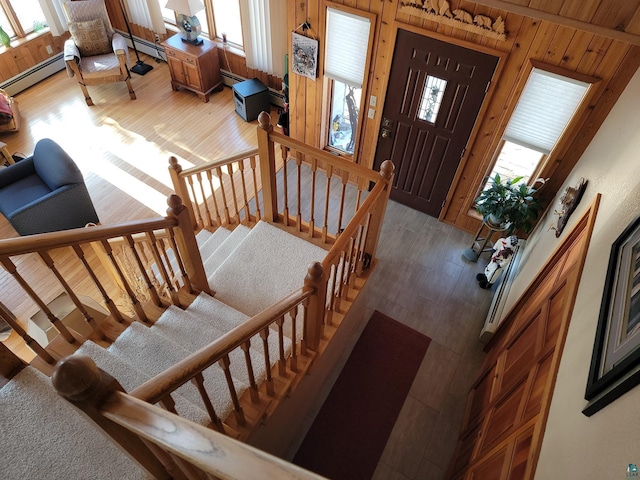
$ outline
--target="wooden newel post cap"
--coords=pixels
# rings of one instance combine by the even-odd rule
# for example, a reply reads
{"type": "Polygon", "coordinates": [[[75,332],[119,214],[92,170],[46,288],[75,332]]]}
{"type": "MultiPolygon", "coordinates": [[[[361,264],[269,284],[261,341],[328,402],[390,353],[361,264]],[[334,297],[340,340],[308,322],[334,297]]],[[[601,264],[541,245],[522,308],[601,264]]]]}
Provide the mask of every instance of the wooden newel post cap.
{"type": "Polygon", "coordinates": [[[170,168],[177,171],[177,172],[181,172],[182,170],[182,168],[178,160],[175,156],[170,156],[169,161],[170,168]]]}
{"type": "Polygon", "coordinates": [[[258,122],[259,126],[263,129],[268,130],[272,128],[270,115],[265,111],[263,111],[259,114],[258,118],[258,122]]]}
{"type": "Polygon", "coordinates": [[[73,355],[59,361],[54,370],[52,377],[52,383],[57,392],[64,397],[71,400],[80,401],[87,399],[101,382],[101,374],[95,363],[90,357],[83,355],[73,355]]]}
{"type": "Polygon", "coordinates": [[[176,194],[170,194],[167,199],[167,203],[169,207],[168,212],[177,215],[185,208],[182,200],[180,196],[176,194]]]}
{"type": "Polygon", "coordinates": [[[324,268],[320,262],[313,262],[308,268],[308,272],[305,279],[305,285],[316,284],[320,281],[324,273],[324,268]]]}
{"type": "Polygon", "coordinates": [[[394,172],[395,168],[394,164],[389,160],[385,160],[381,165],[380,172],[380,176],[386,179],[390,179],[394,172]]]}

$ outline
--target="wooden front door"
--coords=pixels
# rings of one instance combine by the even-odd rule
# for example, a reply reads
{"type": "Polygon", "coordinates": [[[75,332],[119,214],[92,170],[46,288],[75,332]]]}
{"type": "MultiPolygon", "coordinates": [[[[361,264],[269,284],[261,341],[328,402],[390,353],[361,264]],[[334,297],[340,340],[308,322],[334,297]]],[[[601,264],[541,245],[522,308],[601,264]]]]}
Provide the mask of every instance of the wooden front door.
{"type": "Polygon", "coordinates": [[[390,159],[397,169],[390,198],[435,217],[439,216],[491,80],[499,58],[479,52],[400,29],[397,37],[374,165],[377,170],[384,160],[390,159]]]}
{"type": "Polygon", "coordinates": [[[533,478],[566,334],[597,208],[597,199],[529,288],[511,311],[487,346],[487,353],[481,372],[470,391],[464,423],[455,453],[450,464],[447,479],[500,480],[531,479],[533,478]]]}

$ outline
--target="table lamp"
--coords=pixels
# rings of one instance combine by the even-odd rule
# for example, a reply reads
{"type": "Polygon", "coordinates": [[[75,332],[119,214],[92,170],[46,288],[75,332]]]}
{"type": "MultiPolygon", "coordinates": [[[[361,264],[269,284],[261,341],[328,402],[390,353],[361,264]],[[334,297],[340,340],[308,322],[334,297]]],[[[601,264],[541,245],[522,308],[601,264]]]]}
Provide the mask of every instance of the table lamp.
{"type": "Polygon", "coordinates": [[[201,0],[168,0],[166,7],[178,14],[177,17],[177,25],[182,34],[182,41],[188,43],[195,45],[201,45],[204,41],[198,37],[201,32],[201,26],[196,14],[205,8],[201,0]]]}

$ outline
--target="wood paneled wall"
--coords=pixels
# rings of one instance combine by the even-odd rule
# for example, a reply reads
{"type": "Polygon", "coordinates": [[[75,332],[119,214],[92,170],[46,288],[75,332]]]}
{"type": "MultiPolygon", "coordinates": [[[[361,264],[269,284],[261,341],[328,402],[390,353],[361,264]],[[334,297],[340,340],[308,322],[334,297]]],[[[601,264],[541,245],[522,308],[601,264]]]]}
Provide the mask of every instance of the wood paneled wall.
{"type": "Polygon", "coordinates": [[[44,61],[53,56],[58,54],[63,51],[65,37],[54,37],[49,31],[30,40],[23,40],[19,42],[17,46],[8,48],[0,47],[0,82],[3,82],[15,76],[39,63],[44,61]],[[47,46],[51,47],[53,53],[49,54],[47,51],[47,46]]]}
{"type": "MultiPolygon", "coordinates": [[[[581,155],[640,63],[640,47],[547,21],[543,21],[462,0],[451,0],[450,10],[463,9],[474,15],[486,15],[495,20],[499,15],[506,21],[507,41],[501,41],[399,12],[400,0],[336,0],[334,2],[377,14],[377,19],[369,81],[363,93],[366,106],[371,95],[378,97],[374,120],[362,114],[363,128],[356,155],[357,161],[367,167],[373,164],[393,49],[396,29],[403,26],[472,48],[477,44],[506,54],[506,60],[487,97],[484,113],[477,121],[471,141],[448,196],[441,219],[469,231],[475,231],[479,225],[478,217],[470,213],[471,205],[484,178],[488,173],[493,155],[517,97],[514,93],[530,60],[537,60],[551,66],[601,79],[590,106],[578,121],[579,127],[572,132],[570,141],[563,143],[549,160],[542,176],[551,178],[542,193],[542,201],[551,199],[581,155]]],[[[320,122],[323,100],[322,60],[324,39],[324,0],[289,0],[289,28],[294,31],[304,20],[310,23],[314,34],[320,41],[318,77],[315,81],[293,74],[290,79],[290,135],[316,147],[320,146],[320,122]]]]}

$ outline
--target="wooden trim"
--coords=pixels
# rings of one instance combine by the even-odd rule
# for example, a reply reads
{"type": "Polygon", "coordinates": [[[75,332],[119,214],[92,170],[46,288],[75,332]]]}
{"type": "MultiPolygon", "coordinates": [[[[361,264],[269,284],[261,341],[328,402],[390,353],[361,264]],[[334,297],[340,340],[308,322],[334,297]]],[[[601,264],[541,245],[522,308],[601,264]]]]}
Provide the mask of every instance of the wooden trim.
{"type": "Polygon", "coordinates": [[[502,0],[474,0],[475,3],[492,8],[495,8],[544,21],[548,21],[556,24],[589,32],[612,39],[621,41],[640,46],[640,35],[633,34],[570,18],[546,12],[525,6],[507,2],[502,0]]]}

